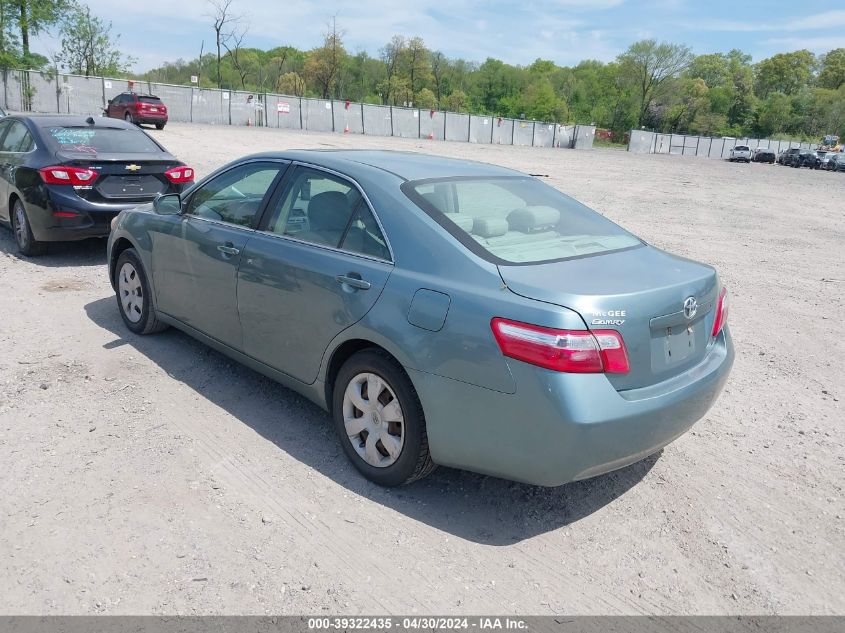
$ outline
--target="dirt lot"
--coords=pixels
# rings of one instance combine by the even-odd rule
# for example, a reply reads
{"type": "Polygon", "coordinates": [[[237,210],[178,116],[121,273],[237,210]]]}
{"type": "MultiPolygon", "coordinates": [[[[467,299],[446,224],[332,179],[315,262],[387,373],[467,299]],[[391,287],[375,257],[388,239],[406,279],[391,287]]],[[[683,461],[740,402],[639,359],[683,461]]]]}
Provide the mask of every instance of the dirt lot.
{"type": "Polygon", "coordinates": [[[105,273],[105,242],[56,246],[42,259],[19,259],[10,232],[0,228],[0,541],[0,612],[49,614],[374,613],[626,613],[845,613],[845,503],[843,296],[845,292],[845,175],[693,158],[631,155],[610,149],[579,152],[171,124],[155,136],[203,175],[227,160],[255,151],[301,147],[377,147],[429,152],[489,161],[539,174],[659,247],[716,265],[732,293],[731,326],[738,352],[732,378],[715,408],[690,432],[655,457],[611,475],[554,489],[542,489],[447,469],[414,486],[390,491],[366,483],[348,464],[321,409],[173,330],[153,337],[134,337],[123,328],[105,273]]]}

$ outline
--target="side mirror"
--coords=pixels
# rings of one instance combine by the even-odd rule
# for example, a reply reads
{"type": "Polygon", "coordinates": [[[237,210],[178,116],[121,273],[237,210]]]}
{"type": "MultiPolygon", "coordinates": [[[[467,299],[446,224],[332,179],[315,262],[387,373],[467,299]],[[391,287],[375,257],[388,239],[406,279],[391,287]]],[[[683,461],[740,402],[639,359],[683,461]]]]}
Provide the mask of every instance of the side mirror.
{"type": "Polygon", "coordinates": [[[182,208],[182,202],[180,194],[176,193],[171,194],[159,195],[153,202],[154,211],[160,215],[177,215],[181,214],[182,208]]]}

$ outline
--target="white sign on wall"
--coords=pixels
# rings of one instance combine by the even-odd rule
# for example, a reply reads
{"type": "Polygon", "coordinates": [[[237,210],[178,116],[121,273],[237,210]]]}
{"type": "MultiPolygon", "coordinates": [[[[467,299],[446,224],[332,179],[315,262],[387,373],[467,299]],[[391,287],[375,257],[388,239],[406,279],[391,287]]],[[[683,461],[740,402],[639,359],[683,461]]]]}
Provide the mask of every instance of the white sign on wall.
{"type": "Polygon", "coordinates": [[[112,83],[111,81],[105,80],[104,83],[104,87],[107,89],[112,89],[112,83]]]}
{"type": "Polygon", "coordinates": [[[197,84],[198,82],[198,76],[194,75],[193,74],[190,78],[190,82],[194,84],[197,84]]]}
{"type": "Polygon", "coordinates": [[[277,112],[280,113],[289,114],[290,112],[290,104],[286,102],[281,102],[277,103],[277,112]]]}

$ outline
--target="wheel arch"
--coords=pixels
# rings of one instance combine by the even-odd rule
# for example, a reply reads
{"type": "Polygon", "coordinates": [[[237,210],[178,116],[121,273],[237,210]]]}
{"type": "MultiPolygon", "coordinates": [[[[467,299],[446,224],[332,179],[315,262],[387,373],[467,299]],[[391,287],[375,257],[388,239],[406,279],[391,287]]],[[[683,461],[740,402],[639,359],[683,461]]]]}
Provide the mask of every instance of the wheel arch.
{"type": "Polygon", "coordinates": [[[7,202],[8,204],[7,211],[8,209],[8,220],[11,227],[13,224],[13,209],[15,201],[19,200],[23,201],[22,197],[15,191],[12,191],[9,195],[7,202]]]}
{"type": "Polygon", "coordinates": [[[341,368],[354,354],[367,349],[376,350],[386,355],[397,363],[413,386],[413,382],[402,364],[393,353],[381,345],[365,338],[351,338],[342,342],[332,350],[325,367],[324,396],[327,410],[331,411],[333,403],[333,396],[335,381],[341,368]]]}
{"type": "Polygon", "coordinates": [[[108,265],[109,280],[113,288],[115,287],[115,270],[117,261],[121,254],[122,253],[130,248],[137,248],[127,237],[119,237],[114,243],[111,249],[108,265]]]}

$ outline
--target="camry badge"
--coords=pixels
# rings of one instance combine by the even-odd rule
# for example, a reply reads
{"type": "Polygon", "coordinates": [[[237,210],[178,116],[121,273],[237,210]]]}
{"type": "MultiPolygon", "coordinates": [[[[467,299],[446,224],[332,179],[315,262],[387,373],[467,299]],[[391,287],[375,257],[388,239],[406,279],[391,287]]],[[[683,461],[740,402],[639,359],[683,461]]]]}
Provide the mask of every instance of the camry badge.
{"type": "Polygon", "coordinates": [[[126,170],[135,171],[141,169],[141,166],[134,164],[130,164],[125,167],[126,170]]]}
{"type": "Polygon", "coordinates": [[[684,301],[683,306],[683,311],[684,315],[688,320],[694,318],[697,312],[699,306],[695,297],[691,296],[684,301]]]}

